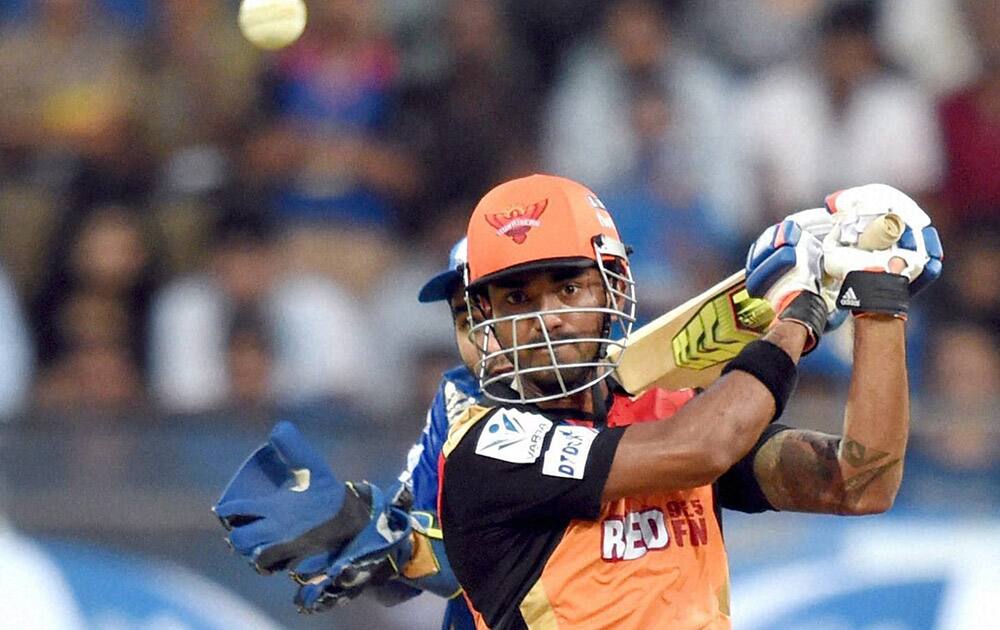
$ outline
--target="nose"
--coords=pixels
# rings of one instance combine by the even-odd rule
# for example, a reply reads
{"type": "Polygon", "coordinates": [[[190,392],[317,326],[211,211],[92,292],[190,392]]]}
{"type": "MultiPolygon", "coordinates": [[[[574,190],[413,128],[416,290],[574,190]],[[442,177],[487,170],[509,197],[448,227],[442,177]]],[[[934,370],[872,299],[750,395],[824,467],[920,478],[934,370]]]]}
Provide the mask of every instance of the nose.
{"type": "Polygon", "coordinates": [[[559,313],[555,313],[547,312],[562,308],[564,306],[557,296],[553,295],[544,295],[540,301],[539,307],[539,311],[543,312],[540,319],[550,333],[559,329],[563,326],[563,315],[559,313]]]}

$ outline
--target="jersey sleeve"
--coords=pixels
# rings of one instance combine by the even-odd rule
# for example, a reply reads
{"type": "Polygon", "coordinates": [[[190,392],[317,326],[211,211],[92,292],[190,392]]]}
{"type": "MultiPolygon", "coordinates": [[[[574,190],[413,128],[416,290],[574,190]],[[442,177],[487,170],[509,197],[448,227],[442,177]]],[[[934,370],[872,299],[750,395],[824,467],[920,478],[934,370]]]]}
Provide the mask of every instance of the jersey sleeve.
{"type": "Polygon", "coordinates": [[[764,494],[757,480],[753,470],[754,458],[761,447],[771,438],[781,432],[793,428],[779,423],[772,423],[765,430],[748,454],[733,466],[717,481],[718,497],[721,507],[732,510],[749,513],[756,513],[775,510],[764,494]]]}
{"type": "Polygon", "coordinates": [[[444,489],[448,512],[469,526],[524,522],[565,521],[572,519],[593,520],[599,516],[601,505],[601,497],[617,446],[625,428],[613,428],[600,431],[586,427],[554,423],[537,414],[500,409],[479,422],[473,430],[468,432],[445,460],[444,489]]]}
{"type": "Polygon", "coordinates": [[[432,405],[427,411],[425,425],[419,440],[411,448],[407,456],[407,466],[400,478],[410,490],[413,496],[413,508],[424,510],[435,509],[438,485],[437,458],[447,434],[447,422],[444,412],[443,393],[440,389],[432,405]]]}

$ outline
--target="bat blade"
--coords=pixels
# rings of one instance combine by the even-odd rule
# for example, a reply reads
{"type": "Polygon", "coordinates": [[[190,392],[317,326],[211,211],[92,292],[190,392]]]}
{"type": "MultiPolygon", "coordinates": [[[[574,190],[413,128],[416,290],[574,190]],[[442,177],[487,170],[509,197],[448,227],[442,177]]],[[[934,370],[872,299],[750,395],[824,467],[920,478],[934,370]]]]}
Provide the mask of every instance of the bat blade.
{"type": "Polygon", "coordinates": [[[630,336],[615,375],[616,379],[629,393],[636,394],[654,386],[670,389],[707,386],[719,377],[723,368],[745,345],[761,336],[773,318],[773,312],[766,302],[748,297],[745,288],[745,273],[741,270],[637,330],[630,336]]]}

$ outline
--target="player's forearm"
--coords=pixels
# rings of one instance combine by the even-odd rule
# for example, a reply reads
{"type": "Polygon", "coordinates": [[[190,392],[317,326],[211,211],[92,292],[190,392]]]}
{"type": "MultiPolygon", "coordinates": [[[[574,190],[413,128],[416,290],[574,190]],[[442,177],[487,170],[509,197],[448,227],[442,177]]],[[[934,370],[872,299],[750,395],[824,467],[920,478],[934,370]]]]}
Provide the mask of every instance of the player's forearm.
{"type": "MultiPolygon", "coordinates": [[[[721,473],[726,471],[752,448],[765,428],[775,416],[776,406],[774,395],[758,378],[744,371],[734,370],[726,375],[721,381],[711,387],[700,397],[706,405],[705,409],[693,409],[702,419],[694,419],[705,433],[703,447],[721,454],[721,473]],[[717,418],[707,423],[705,418],[717,418]]],[[[807,330],[803,325],[793,322],[780,322],[763,338],[782,350],[797,364],[807,337],[807,330]]]]}
{"type": "Polygon", "coordinates": [[[780,510],[835,514],[866,514],[884,511],[890,507],[901,480],[903,453],[907,436],[908,410],[902,321],[867,317],[856,321],[854,368],[850,393],[841,436],[805,430],[789,430],[776,434],[759,449],[754,461],[754,472],[761,489],[773,507],[780,510]]]}
{"type": "Polygon", "coordinates": [[[792,361],[797,364],[801,356],[803,349],[808,338],[808,329],[803,325],[797,322],[792,322],[780,321],[762,338],[776,345],[788,354],[792,361]]]}
{"type": "MultiPolygon", "coordinates": [[[[637,493],[688,489],[712,483],[750,450],[774,416],[776,407],[774,395],[756,376],[734,369],[686,405],[668,421],[640,424],[629,427],[619,444],[604,492],[604,499],[608,500],[637,493]]],[[[797,323],[781,322],[764,338],[788,353],[793,362],[797,362],[807,336],[806,328],[797,323]]]]}
{"type": "Polygon", "coordinates": [[[838,461],[844,486],[845,508],[851,513],[864,514],[884,511],[891,507],[902,478],[903,462],[909,427],[909,401],[905,354],[904,324],[902,320],[886,316],[869,316],[855,320],[854,366],[844,421],[843,435],[838,452],[838,461]]]}
{"type": "MultiPolygon", "coordinates": [[[[727,373],[723,380],[705,392],[708,396],[702,396],[710,406],[705,412],[699,424],[706,432],[703,447],[719,454],[717,476],[722,474],[749,452],[767,426],[775,418],[776,404],[773,393],[755,376],[739,370],[727,373]],[[717,418],[715,422],[706,422],[704,418],[717,418]]],[[[794,364],[798,363],[808,336],[807,328],[796,322],[780,322],[763,338],[784,351],[794,364]]]]}

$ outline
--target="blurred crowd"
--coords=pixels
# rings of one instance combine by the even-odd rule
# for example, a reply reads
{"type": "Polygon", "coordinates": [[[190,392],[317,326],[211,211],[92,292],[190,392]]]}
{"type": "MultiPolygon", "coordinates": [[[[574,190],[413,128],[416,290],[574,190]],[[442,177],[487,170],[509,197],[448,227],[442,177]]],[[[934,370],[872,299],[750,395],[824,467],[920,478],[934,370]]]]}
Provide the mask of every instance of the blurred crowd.
{"type": "Polygon", "coordinates": [[[308,0],[309,24],[301,40],[276,54],[255,50],[238,33],[233,0],[0,0],[0,414],[38,417],[93,412],[134,416],[138,410],[188,414],[234,409],[267,417],[275,409],[322,403],[383,418],[426,405],[441,370],[456,360],[446,306],[418,306],[416,290],[443,262],[477,198],[496,182],[534,171],[578,178],[599,192],[632,248],[644,318],[663,311],[738,267],[751,237],[787,212],[820,205],[827,192],[875,180],[896,186],[921,199],[941,229],[948,258],[944,276],[914,319],[923,358],[920,388],[931,399],[985,409],[1000,383],[1000,1],[977,0],[308,0]]]}

